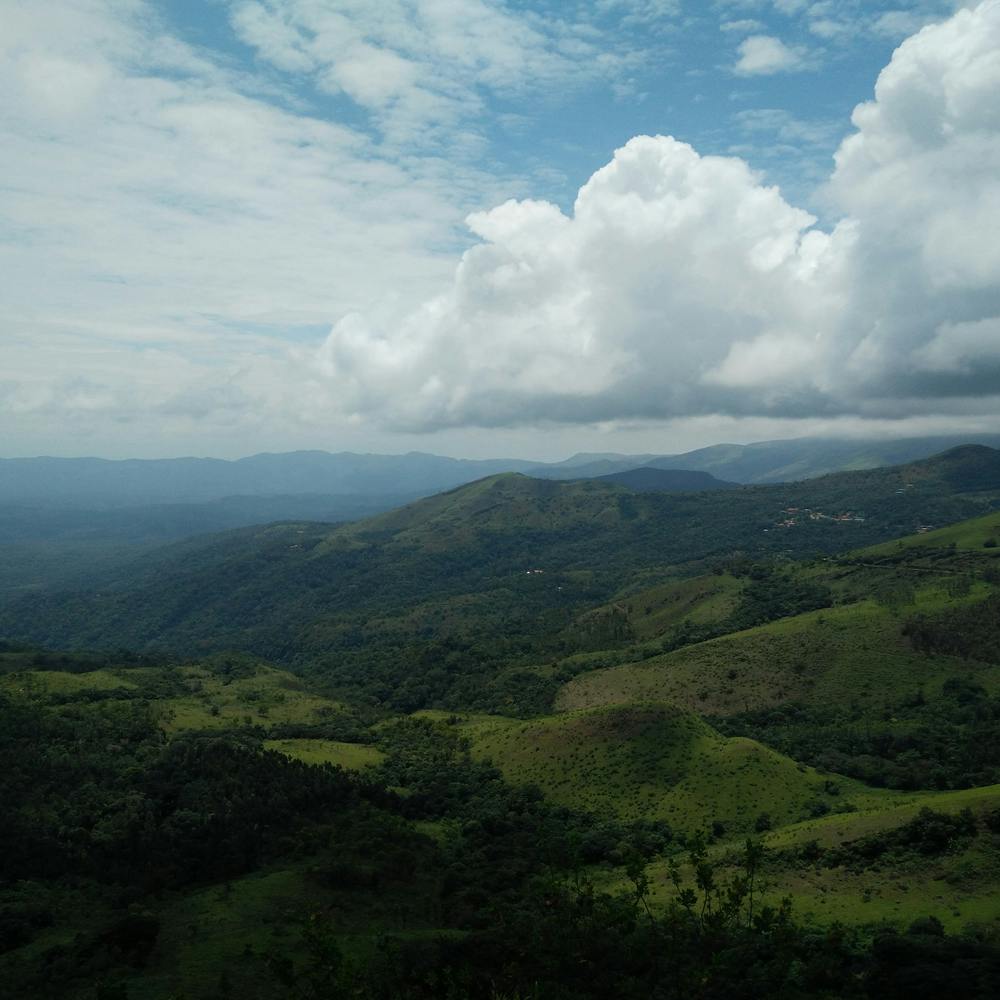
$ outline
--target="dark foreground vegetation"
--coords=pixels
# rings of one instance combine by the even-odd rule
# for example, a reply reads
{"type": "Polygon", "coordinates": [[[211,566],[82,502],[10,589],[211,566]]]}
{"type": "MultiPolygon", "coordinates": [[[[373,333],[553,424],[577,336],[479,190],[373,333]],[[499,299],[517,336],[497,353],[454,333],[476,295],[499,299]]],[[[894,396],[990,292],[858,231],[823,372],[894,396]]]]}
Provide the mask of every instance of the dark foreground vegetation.
{"type": "MultiPolygon", "coordinates": [[[[220,958],[194,997],[483,997],[635,998],[992,997],[1000,987],[1000,950],[990,940],[948,936],[930,916],[904,932],[808,928],[785,906],[761,906],[759,883],[765,851],[751,840],[741,849],[738,868],[718,869],[702,836],[677,837],[664,823],[613,824],[548,805],[535,789],[510,787],[491,766],[474,761],[449,727],[404,720],[383,731],[384,764],[365,779],[328,766],[308,766],[264,749],[254,732],[192,733],[165,741],[149,701],[87,705],[43,704],[4,697],[0,702],[0,796],[7,807],[0,837],[0,944],[5,982],[20,997],[142,997],[164,935],[171,899],[209,884],[222,885],[280,862],[299,867],[326,903],[297,911],[280,946],[246,943],[234,959],[220,958]],[[399,898],[398,931],[382,933],[363,954],[346,950],[334,911],[375,895],[399,898]],[[669,857],[677,897],[664,911],[650,907],[647,862],[669,857]],[[629,888],[614,894],[596,891],[587,874],[596,863],[620,867],[629,888]],[[82,909],[89,915],[76,935],[54,941],[49,930],[82,909]],[[447,837],[430,838],[420,827],[430,822],[447,826],[447,837]]],[[[852,851],[870,856],[907,846],[932,851],[967,833],[968,822],[921,818],[920,823],[852,851]]]]}

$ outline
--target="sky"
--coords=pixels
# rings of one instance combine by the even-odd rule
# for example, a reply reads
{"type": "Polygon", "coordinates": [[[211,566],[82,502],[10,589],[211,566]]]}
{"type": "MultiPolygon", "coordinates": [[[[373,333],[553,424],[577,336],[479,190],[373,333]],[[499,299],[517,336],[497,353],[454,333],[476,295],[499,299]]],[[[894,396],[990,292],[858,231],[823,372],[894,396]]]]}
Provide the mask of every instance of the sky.
{"type": "Polygon", "coordinates": [[[0,0],[0,455],[233,456],[304,448],[557,459],[578,451],[677,452],[704,445],[816,434],[884,436],[1000,430],[1000,3],[945,0],[588,0],[0,0]]]}

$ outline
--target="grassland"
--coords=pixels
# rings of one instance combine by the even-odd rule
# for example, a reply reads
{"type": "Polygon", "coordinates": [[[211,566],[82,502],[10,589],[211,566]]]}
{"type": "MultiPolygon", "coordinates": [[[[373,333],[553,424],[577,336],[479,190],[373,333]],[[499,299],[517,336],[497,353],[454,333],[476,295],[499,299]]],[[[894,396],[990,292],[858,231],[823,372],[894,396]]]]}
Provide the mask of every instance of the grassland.
{"type": "Polygon", "coordinates": [[[888,557],[897,555],[902,551],[942,548],[954,545],[957,550],[975,552],[980,557],[1000,559],[1000,553],[993,553],[987,543],[1000,541],[1000,511],[982,516],[869,547],[858,551],[855,555],[859,557],[888,557]]]}
{"type": "Polygon", "coordinates": [[[330,764],[350,770],[360,770],[378,765],[384,758],[384,754],[374,746],[330,740],[318,739],[291,739],[267,740],[263,743],[266,749],[274,750],[292,758],[311,764],[330,764]]]}
{"type": "Polygon", "coordinates": [[[162,925],[156,948],[147,968],[130,983],[130,994],[153,1000],[214,995],[211,987],[219,988],[221,970],[225,970],[222,992],[248,999],[275,996],[276,981],[268,969],[267,956],[278,953],[297,960],[302,957],[299,937],[313,916],[320,914],[334,929],[339,946],[350,960],[364,957],[375,949],[380,936],[388,931],[404,937],[436,931],[432,889],[419,881],[406,887],[385,884],[379,893],[339,887],[324,872],[324,865],[313,862],[289,867],[276,867],[169,899],[155,912],[162,925]]]}
{"type": "Polygon", "coordinates": [[[294,674],[260,663],[242,663],[238,669],[228,671],[216,661],[173,666],[116,665],[112,659],[107,667],[78,671],[30,668],[30,658],[8,656],[7,668],[22,667],[0,675],[0,691],[53,702],[145,697],[155,704],[163,730],[170,734],[191,730],[229,729],[234,727],[321,723],[345,712],[344,704],[316,693],[294,674]]]}
{"type": "Polygon", "coordinates": [[[662,634],[672,627],[684,622],[700,625],[722,621],[736,608],[743,583],[730,573],[704,575],[693,578],[668,580],[634,592],[627,591],[618,598],[614,605],[625,608],[633,634],[639,640],[651,639],[662,634]]]}
{"type": "MultiPolygon", "coordinates": [[[[859,865],[831,865],[801,860],[800,851],[810,843],[822,849],[837,848],[900,826],[914,818],[925,807],[949,814],[968,808],[977,817],[1000,807],[1000,785],[952,792],[903,794],[897,793],[855,811],[799,822],[763,835],[761,839],[773,853],[761,880],[761,902],[776,906],[787,897],[798,917],[814,924],[886,924],[902,928],[919,918],[934,914],[951,933],[973,926],[1000,931],[1000,836],[990,833],[981,822],[978,836],[958,849],[931,857],[906,852],[859,865]]],[[[649,867],[652,905],[662,907],[677,896],[665,862],[656,862],[649,867]]],[[[710,849],[725,879],[728,865],[735,865],[736,855],[732,842],[721,842],[710,849]]],[[[596,873],[599,886],[614,891],[626,891],[628,883],[619,873],[596,873]]],[[[692,876],[690,866],[681,865],[682,877],[689,882],[692,876]]]]}
{"type": "Polygon", "coordinates": [[[796,616],[696,644],[638,662],[587,672],[567,683],[557,694],[556,708],[564,711],[644,700],[668,701],[702,713],[722,716],[790,702],[820,705],[836,704],[846,699],[872,709],[885,709],[919,690],[932,697],[950,677],[970,676],[990,692],[1000,689],[1000,671],[953,657],[928,655],[915,651],[900,629],[905,615],[934,612],[980,601],[994,591],[985,583],[972,583],[964,594],[956,595],[943,581],[921,578],[920,585],[907,591],[905,603],[887,603],[866,599],[796,616]]]}
{"type": "Polygon", "coordinates": [[[820,801],[825,808],[877,803],[888,795],[843,778],[834,781],[749,739],[722,737],[694,714],[670,705],[650,703],[577,711],[527,721],[480,718],[461,722],[460,729],[471,741],[473,757],[492,760],[513,784],[535,784],[554,802],[623,820],[662,819],[679,831],[693,832],[717,822],[733,833],[752,830],[760,814],[767,813],[775,825],[801,820],[820,801]]]}
{"type": "Polygon", "coordinates": [[[76,673],[55,670],[37,671],[22,671],[0,676],[0,691],[32,697],[71,696],[86,692],[101,693],[128,692],[138,690],[138,685],[135,680],[109,669],[100,669],[85,673],[76,673]]]}
{"type": "MultiPolygon", "coordinates": [[[[956,750],[950,770],[913,769],[920,788],[996,779],[964,767],[960,754],[1000,719],[990,696],[1000,692],[1000,663],[932,652],[903,629],[914,616],[968,615],[998,592],[1000,514],[839,555],[793,564],[771,536],[784,497],[761,515],[768,552],[707,557],[694,565],[608,574],[602,531],[631,533],[632,550],[649,554],[670,531],[655,519],[654,500],[634,501],[617,491],[525,484],[520,477],[501,477],[416,506],[321,538],[303,527],[265,529],[255,557],[263,568],[280,563],[295,580],[308,571],[316,589],[303,599],[316,622],[353,586],[377,592],[370,605],[343,603],[329,627],[345,644],[334,648],[319,629],[308,632],[326,659],[284,671],[243,654],[156,665],[150,659],[74,661],[73,656],[0,648],[0,693],[37,703],[64,722],[100,718],[106,706],[120,703],[122,731],[129,731],[129,701],[153,705],[148,754],[192,762],[181,787],[198,811],[182,810],[176,828],[225,815],[204,771],[193,770],[202,750],[231,743],[254,765],[283,768],[247,831],[278,815],[274,844],[222,882],[193,881],[131,898],[102,891],[92,914],[77,905],[70,882],[22,956],[31,961],[53,946],[78,947],[73,932],[99,934],[135,898],[160,922],[155,949],[131,983],[134,996],[274,996],[263,978],[271,952],[298,958],[302,922],[319,913],[349,959],[372,952],[384,931],[415,937],[486,914],[519,871],[539,829],[574,830],[570,844],[610,842],[593,874],[601,888],[629,889],[616,865],[652,828],[629,828],[632,821],[663,820],[648,851],[683,852],[685,838],[708,832],[712,857],[725,874],[744,837],[761,835],[772,850],[765,872],[764,901],[791,898],[798,916],[820,924],[889,922],[900,926],[933,913],[951,930],[978,923],[1000,930],[1000,841],[985,821],[957,847],[928,856],[897,850],[860,863],[843,861],[857,841],[903,828],[924,808],[981,815],[1000,809],[1000,786],[940,792],[879,789],[832,771],[841,770],[890,784],[896,772],[852,770],[846,753],[832,763],[756,720],[737,730],[738,716],[778,706],[805,706],[804,720],[825,753],[836,726],[814,711],[842,705],[849,725],[913,737],[901,753],[932,760],[940,744],[956,750]],[[340,772],[316,772],[257,751],[258,745],[298,761],[368,773],[355,790],[313,826],[275,812],[287,800],[290,778],[354,781],[340,772]],[[809,595],[810,587],[831,605],[696,642],[692,639],[748,621],[747,606],[762,593],[809,595]],[[492,761],[512,786],[538,786],[548,803],[502,786],[493,772],[466,760],[460,740],[415,742],[425,727],[401,725],[394,745],[390,726],[415,705],[439,706],[415,714],[465,738],[474,762],[492,761]],[[385,641],[385,659],[357,659],[355,677],[322,667],[385,641]],[[531,535],[562,534],[561,547],[535,558],[531,535]],[[531,827],[533,812],[551,803],[574,811],[531,827]],[[536,701],[516,700],[522,674],[540,682],[536,701]],[[467,877],[469,894],[449,899],[445,887],[467,877]],[[930,719],[942,744],[915,734],[930,719]],[[382,592],[374,557],[397,589],[382,592]],[[491,856],[501,829],[515,846],[491,856]],[[372,803],[385,798],[398,812],[378,816],[372,803]],[[393,562],[411,546],[423,562],[393,562]],[[340,592],[325,590],[341,562],[340,592]],[[543,645],[529,635],[556,623],[543,645]],[[492,702],[478,697],[488,683],[500,692],[492,702]],[[476,586],[448,589],[465,572],[476,586]],[[545,698],[564,680],[551,713],[545,698]],[[436,590],[423,587],[423,571],[440,582],[436,590]],[[484,707],[525,717],[471,713],[484,707]],[[413,698],[392,700],[408,684],[413,698]]],[[[664,906],[675,892],[660,854],[650,866],[654,904],[664,906]]],[[[102,831],[116,832],[118,819],[146,800],[130,794],[111,804],[102,831]]],[[[114,774],[125,742],[101,738],[98,748],[114,774]]],[[[804,532],[862,532],[860,522],[836,524],[802,524],[804,532]]],[[[905,483],[890,494],[890,505],[910,503],[905,483]]],[[[198,598],[178,583],[178,600],[194,605],[198,598]]],[[[270,582],[245,597],[253,610],[270,582]]],[[[158,771],[147,790],[156,796],[164,780],[158,771]]],[[[206,849],[219,842],[210,832],[196,842],[206,849]]]]}
{"type": "Polygon", "coordinates": [[[316,723],[344,710],[343,704],[311,693],[301,679],[290,673],[263,665],[256,665],[251,676],[228,678],[200,665],[179,668],[179,675],[187,692],[162,701],[164,726],[168,732],[190,729],[226,728],[235,725],[254,725],[267,726],[283,723],[316,723]]]}

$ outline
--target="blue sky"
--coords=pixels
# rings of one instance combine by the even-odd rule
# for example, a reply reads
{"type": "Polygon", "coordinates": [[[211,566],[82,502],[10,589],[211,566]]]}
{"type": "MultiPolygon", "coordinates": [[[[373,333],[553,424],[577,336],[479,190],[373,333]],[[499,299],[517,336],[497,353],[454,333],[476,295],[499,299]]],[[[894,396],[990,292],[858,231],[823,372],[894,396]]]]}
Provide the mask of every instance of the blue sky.
{"type": "Polygon", "coordinates": [[[935,238],[994,211],[994,187],[975,170],[970,139],[994,168],[996,121],[964,112],[995,82],[997,3],[746,0],[594,0],[590,3],[462,0],[56,0],[49,5],[6,0],[0,81],[10,98],[0,113],[0,283],[0,424],[5,454],[222,455],[313,447],[555,457],[576,450],[678,450],[707,443],[813,433],[911,433],[993,425],[995,285],[986,258],[945,246],[941,258],[893,256],[891,290],[862,288],[885,238],[920,224],[905,207],[975,175],[963,204],[935,202],[935,238]],[[934,320],[895,329],[914,287],[939,289],[913,313],[934,320]],[[891,63],[884,96],[872,102],[877,77],[891,63]],[[635,136],[673,136],[679,143],[636,144],[635,136]],[[851,117],[862,101],[874,109],[865,121],[851,117]],[[816,308],[847,318],[835,329],[816,308]],[[719,311],[730,294],[740,307],[719,311]]]}
{"type": "MultiPolygon", "coordinates": [[[[671,134],[705,153],[741,155],[813,211],[823,211],[813,192],[828,174],[831,156],[849,127],[852,108],[870,97],[876,77],[898,43],[921,26],[947,16],[956,6],[948,0],[891,3],[737,0],[695,4],[671,0],[602,2],[450,4],[458,20],[489,8],[530,26],[542,51],[534,55],[560,57],[564,64],[535,80],[506,78],[494,85],[468,76],[460,81],[479,101],[475,115],[451,125],[464,139],[473,134],[479,141],[472,150],[455,150],[449,128],[423,151],[475,161],[497,176],[520,179],[519,196],[546,197],[569,209],[578,188],[608,159],[610,152],[638,134],[671,134]],[[741,69],[748,40],[764,45],[763,57],[741,69]]],[[[302,111],[364,131],[379,144],[386,139],[376,107],[324,85],[313,71],[274,63],[239,23],[240,11],[257,7],[293,22],[297,4],[234,4],[219,0],[172,0],[156,7],[177,36],[253,76],[291,111],[302,111]]],[[[387,29],[370,36],[413,57],[415,47],[387,29]]],[[[420,4],[394,4],[404,22],[420,24],[420,4]]],[[[317,4],[318,8],[379,11],[375,4],[317,4]]],[[[298,18],[303,40],[310,40],[309,16],[298,18]]],[[[361,31],[380,17],[356,17],[361,31]]],[[[436,55],[418,51],[433,72],[436,55]]]]}

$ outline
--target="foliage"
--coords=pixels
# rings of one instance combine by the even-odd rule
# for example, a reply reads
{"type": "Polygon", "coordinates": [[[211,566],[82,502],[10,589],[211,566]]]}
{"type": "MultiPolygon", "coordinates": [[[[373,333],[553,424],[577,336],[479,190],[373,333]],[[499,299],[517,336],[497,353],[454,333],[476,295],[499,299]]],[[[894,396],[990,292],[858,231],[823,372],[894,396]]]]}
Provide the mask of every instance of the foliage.
{"type": "Polygon", "coordinates": [[[873,718],[857,706],[819,707],[793,703],[712,720],[722,733],[755,738],[796,759],[831,772],[852,776],[875,786],[913,790],[959,788],[1000,783],[1000,696],[989,696],[977,682],[957,676],[945,682],[940,698],[928,701],[918,689],[880,717],[873,718]]]}
{"type": "MultiPolygon", "coordinates": [[[[986,448],[961,460],[945,457],[908,467],[837,474],[806,482],[692,494],[640,493],[593,481],[561,483],[508,475],[493,477],[350,526],[271,525],[183,543],[146,555],[108,587],[54,595],[34,595],[0,608],[0,633],[61,646],[124,646],[185,653],[237,649],[322,675],[348,697],[405,711],[429,707],[536,712],[546,691],[497,685],[498,675],[572,650],[565,629],[584,611],[613,597],[640,571],[718,559],[742,552],[758,559],[841,551],[914,531],[921,524],[950,522],[990,509],[1000,488],[997,456],[986,448]],[[863,510],[864,521],[800,518],[791,529],[777,526],[791,507],[835,515],[863,510]]],[[[748,588],[738,627],[826,601],[822,592],[800,581],[775,579],[748,588]]]]}
{"type": "Polygon", "coordinates": [[[915,648],[926,653],[941,653],[995,664],[1000,663],[1000,598],[993,597],[972,606],[957,608],[935,616],[917,615],[907,621],[903,628],[903,634],[907,636],[915,648]]]}

